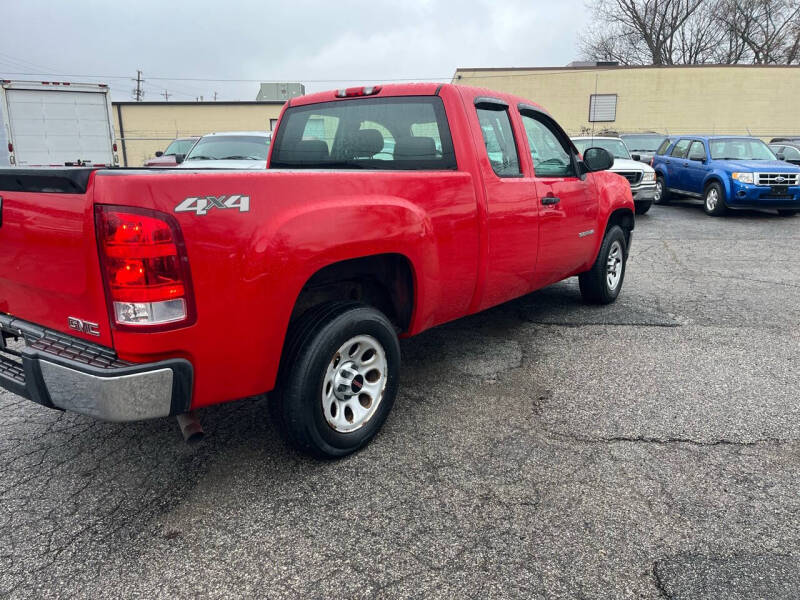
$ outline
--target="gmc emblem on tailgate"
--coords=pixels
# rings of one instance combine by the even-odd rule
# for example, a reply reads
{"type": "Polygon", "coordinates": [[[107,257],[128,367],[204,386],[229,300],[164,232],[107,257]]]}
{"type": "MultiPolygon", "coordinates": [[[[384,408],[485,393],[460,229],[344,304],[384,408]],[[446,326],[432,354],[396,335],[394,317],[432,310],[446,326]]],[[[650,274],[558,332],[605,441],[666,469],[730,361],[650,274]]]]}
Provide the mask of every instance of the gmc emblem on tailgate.
{"type": "Polygon", "coordinates": [[[73,317],[68,317],[68,325],[69,329],[93,336],[100,336],[99,324],[86,321],[73,317]]]}

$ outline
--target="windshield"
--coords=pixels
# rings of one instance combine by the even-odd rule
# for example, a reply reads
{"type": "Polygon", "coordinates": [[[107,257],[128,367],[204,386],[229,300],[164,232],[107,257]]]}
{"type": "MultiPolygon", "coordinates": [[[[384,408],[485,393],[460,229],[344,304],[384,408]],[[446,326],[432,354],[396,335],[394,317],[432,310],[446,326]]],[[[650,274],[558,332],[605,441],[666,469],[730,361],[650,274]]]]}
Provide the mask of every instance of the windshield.
{"type": "Polygon", "coordinates": [[[220,135],[201,138],[192,149],[185,161],[196,160],[253,160],[266,161],[270,139],[262,136],[237,135],[225,136],[220,135]]]}
{"type": "Polygon", "coordinates": [[[630,159],[630,155],[626,146],[620,139],[596,138],[581,138],[572,140],[582,156],[585,152],[585,150],[591,147],[599,147],[604,149],[611,153],[614,158],[626,159],[630,159]]]}
{"type": "Polygon", "coordinates": [[[184,140],[176,140],[169,144],[167,148],[164,153],[164,155],[168,156],[180,154],[186,155],[192,147],[196,141],[195,139],[188,139],[184,140]]]}
{"type": "Polygon", "coordinates": [[[749,138],[732,138],[728,139],[722,139],[710,140],[709,143],[711,158],[718,160],[776,160],[775,155],[763,141],[749,138]]]}
{"type": "Polygon", "coordinates": [[[665,139],[666,136],[654,134],[632,134],[620,136],[630,150],[633,152],[641,151],[642,152],[655,152],[665,139]]]}

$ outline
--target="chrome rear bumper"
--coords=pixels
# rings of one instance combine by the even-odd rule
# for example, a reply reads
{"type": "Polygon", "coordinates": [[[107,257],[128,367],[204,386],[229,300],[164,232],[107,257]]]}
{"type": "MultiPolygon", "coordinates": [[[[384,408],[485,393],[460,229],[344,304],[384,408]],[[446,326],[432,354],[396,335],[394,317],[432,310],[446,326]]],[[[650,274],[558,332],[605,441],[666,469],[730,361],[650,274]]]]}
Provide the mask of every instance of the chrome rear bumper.
{"type": "Polygon", "coordinates": [[[119,422],[149,419],[184,413],[189,411],[194,373],[191,364],[182,358],[142,364],[120,361],[113,350],[28,323],[4,314],[0,315],[0,352],[0,386],[47,407],[75,412],[103,420],[119,422]],[[18,340],[2,342],[3,337],[18,340]]]}

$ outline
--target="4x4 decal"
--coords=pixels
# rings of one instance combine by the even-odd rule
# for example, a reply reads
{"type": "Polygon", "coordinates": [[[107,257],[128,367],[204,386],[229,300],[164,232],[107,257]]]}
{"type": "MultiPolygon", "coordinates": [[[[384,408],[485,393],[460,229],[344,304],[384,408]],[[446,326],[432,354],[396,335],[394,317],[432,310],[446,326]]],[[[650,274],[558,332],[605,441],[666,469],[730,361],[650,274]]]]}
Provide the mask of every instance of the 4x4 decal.
{"type": "Polygon", "coordinates": [[[250,199],[249,196],[237,195],[232,195],[193,197],[186,198],[174,209],[176,213],[187,212],[193,212],[199,215],[206,215],[212,208],[225,209],[231,209],[238,208],[240,212],[248,212],[250,199]]]}

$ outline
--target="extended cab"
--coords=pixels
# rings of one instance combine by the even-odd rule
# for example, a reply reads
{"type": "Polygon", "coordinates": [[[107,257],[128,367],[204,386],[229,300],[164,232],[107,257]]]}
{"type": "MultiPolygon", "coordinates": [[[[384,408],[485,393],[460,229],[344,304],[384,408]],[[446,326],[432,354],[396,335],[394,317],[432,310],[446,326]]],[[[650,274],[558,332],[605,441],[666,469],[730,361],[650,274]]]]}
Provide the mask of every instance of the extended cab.
{"type": "Polygon", "coordinates": [[[605,149],[586,149],[581,160],[566,134],[543,109],[523,99],[492,91],[451,85],[407,84],[326,92],[289,100],[279,120],[266,170],[65,170],[0,172],[1,219],[0,230],[0,385],[43,405],[117,421],[162,417],[273,390],[274,411],[292,442],[317,456],[341,456],[366,445],[384,422],[397,394],[400,356],[398,336],[412,336],[436,325],[483,310],[576,274],[588,303],[614,302],[622,287],[634,221],[634,206],[627,181],[603,170],[613,162],[605,149]]]}
{"type": "Polygon", "coordinates": [[[674,199],[701,200],[706,213],[713,216],[723,215],[728,209],[771,209],[783,216],[794,216],[800,209],[800,167],[778,160],[768,146],[758,138],[725,136],[682,136],[654,156],[653,167],[657,175],[655,203],[662,204],[674,199]]]}

